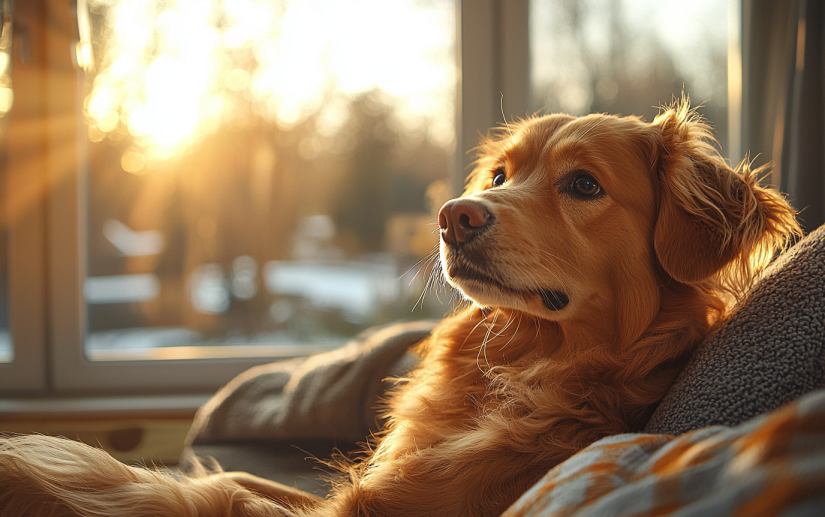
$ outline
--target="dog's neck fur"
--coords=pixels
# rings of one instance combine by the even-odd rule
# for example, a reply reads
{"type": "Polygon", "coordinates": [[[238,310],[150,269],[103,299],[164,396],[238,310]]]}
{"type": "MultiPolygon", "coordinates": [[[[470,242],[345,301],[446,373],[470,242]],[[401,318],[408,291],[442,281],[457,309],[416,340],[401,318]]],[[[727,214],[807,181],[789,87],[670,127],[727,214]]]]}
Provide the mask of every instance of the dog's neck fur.
{"type": "Polygon", "coordinates": [[[529,459],[536,472],[525,474],[525,490],[548,469],[602,437],[641,429],[684,365],[694,347],[725,312],[725,305],[710,289],[673,282],[660,287],[655,311],[648,321],[622,321],[622,311],[614,307],[606,321],[617,321],[623,326],[645,325],[624,333],[637,336],[633,342],[622,342],[614,324],[601,326],[575,321],[555,322],[508,310],[486,310],[472,306],[445,320],[419,348],[423,356],[421,366],[399,385],[387,404],[385,432],[393,437],[378,444],[362,481],[364,487],[372,487],[373,479],[381,479],[382,465],[391,465],[418,451],[451,443],[468,429],[507,428],[516,430],[506,422],[532,420],[535,428],[520,427],[522,434],[508,434],[507,439],[515,449],[531,450],[534,439],[549,444],[529,459]]]}
{"type": "Polygon", "coordinates": [[[649,415],[649,408],[660,400],[678,374],[690,353],[712,326],[725,315],[725,303],[704,285],[692,286],[673,281],[659,288],[651,316],[627,318],[624,314],[635,314],[618,308],[605,312],[602,321],[549,321],[514,311],[484,309],[472,306],[454,316],[436,330],[433,336],[422,344],[427,382],[437,379],[449,386],[439,386],[442,392],[453,394],[454,404],[460,405],[471,419],[503,402],[502,396],[553,377],[547,369],[557,370],[559,375],[578,377],[579,389],[567,394],[574,397],[597,398],[600,391],[605,391],[622,406],[629,419],[620,431],[634,430],[645,423],[638,420],[649,415]]]}

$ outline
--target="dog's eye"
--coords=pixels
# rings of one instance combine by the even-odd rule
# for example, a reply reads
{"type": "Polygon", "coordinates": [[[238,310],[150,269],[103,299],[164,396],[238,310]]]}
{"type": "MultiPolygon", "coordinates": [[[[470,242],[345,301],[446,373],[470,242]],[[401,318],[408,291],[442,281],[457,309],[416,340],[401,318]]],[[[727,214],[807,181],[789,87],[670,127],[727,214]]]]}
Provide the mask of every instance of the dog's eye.
{"type": "Polygon", "coordinates": [[[506,180],[506,176],[504,172],[500,169],[495,172],[492,182],[492,187],[498,187],[504,184],[506,180]]]}
{"type": "Polygon", "coordinates": [[[587,174],[580,174],[574,178],[569,188],[576,196],[584,198],[592,198],[600,194],[602,191],[601,187],[593,177],[587,174]]]}

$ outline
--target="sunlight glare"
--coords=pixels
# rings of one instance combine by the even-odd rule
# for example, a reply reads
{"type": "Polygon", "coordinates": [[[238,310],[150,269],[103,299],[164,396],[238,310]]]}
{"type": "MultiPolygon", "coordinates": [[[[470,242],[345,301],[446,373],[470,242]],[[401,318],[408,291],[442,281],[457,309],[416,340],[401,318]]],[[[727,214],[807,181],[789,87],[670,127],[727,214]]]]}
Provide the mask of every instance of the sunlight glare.
{"type": "MultiPolygon", "coordinates": [[[[453,93],[456,75],[452,60],[454,12],[449,2],[422,5],[415,0],[387,2],[381,0],[280,2],[269,0],[235,0],[214,3],[195,0],[91,0],[90,5],[106,15],[102,64],[86,103],[91,135],[110,134],[121,125],[147,153],[147,157],[169,157],[190,145],[202,135],[214,131],[224,120],[238,116],[234,108],[245,101],[256,113],[288,130],[340,96],[352,96],[375,88],[388,93],[397,108],[399,123],[423,128],[433,121],[444,127],[430,132],[447,142],[452,136],[453,93]]],[[[341,127],[341,110],[332,109],[321,124],[326,135],[341,127]]]]}

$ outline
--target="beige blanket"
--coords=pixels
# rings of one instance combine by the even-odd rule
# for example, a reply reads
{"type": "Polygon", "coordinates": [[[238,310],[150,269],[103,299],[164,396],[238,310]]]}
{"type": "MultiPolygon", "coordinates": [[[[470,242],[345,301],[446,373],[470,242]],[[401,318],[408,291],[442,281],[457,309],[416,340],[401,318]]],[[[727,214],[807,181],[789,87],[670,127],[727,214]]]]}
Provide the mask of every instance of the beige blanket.
{"type": "Polygon", "coordinates": [[[258,440],[299,440],[323,438],[356,442],[363,440],[380,427],[376,410],[381,394],[392,385],[392,378],[402,376],[415,366],[418,358],[407,350],[427,336],[435,325],[436,321],[418,321],[409,323],[399,323],[366,331],[342,348],[308,357],[276,362],[253,368],[239,375],[217,393],[197,414],[187,440],[187,445],[258,440]]]}

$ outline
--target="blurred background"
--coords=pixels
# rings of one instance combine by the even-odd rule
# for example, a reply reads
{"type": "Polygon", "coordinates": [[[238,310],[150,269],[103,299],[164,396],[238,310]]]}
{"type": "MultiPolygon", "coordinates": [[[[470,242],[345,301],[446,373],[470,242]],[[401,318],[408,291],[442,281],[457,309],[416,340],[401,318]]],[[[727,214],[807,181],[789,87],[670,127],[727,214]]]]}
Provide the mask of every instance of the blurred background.
{"type": "Polygon", "coordinates": [[[190,2],[90,1],[91,50],[98,70],[88,76],[84,109],[88,138],[88,274],[83,287],[88,310],[87,352],[92,359],[139,357],[143,348],[175,345],[284,345],[294,354],[294,344],[336,344],[371,325],[401,319],[441,316],[447,307],[436,299],[420,300],[427,273],[417,269],[437,245],[436,211],[450,196],[446,183],[454,146],[454,88],[455,6],[449,2],[190,2]]]}
{"type": "MultiPolygon", "coordinates": [[[[189,345],[285,345],[291,354],[295,344],[335,344],[370,326],[393,320],[441,316],[449,307],[450,293],[423,290],[430,271],[428,260],[437,243],[436,212],[451,195],[449,181],[455,147],[455,3],[445,0],[359,1],[349,2],[88,0],[92,68],[85,76],[83,110],[86,136],[88,264],[82,292],[89,311],[86,353],[90,359],[143,358],[148,348],[189,345]]],[[[702,112],[714,123],[724,148],[727,136],[727,3],[707,1],[696,4],[686,17],[681,3],[609,1],[532,2],[530,9],[533,110],[547,112],[636,114],[652,120],[658,105],[685,91],[708,104],[702,112]]]]}
{"type": "Polygon", "coordinates": [[[39,0],[29,2],[2,0],[4,26],[0,44],[0,165],[4,220],[0,242],[0,360],[10,373],[0,389],[22,394],[182,393],[210,391],[253,364],[331,349],[371,326],[402,320],[443,317],[456,298],[433,273],[438,241],[437,210],[458,193],[480,133],[514,118],[559,111],[577,115],[598,112],[654,118],[660,106],[687,92],[715,128],[723,153],[738,162],[738,145],[729,145],[729,68],[741,15],[728,1],[588,0],[458,2],[454,0],[39,0]]]}

